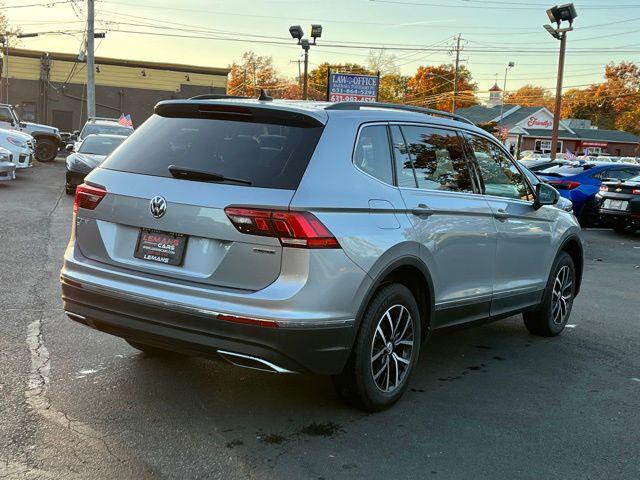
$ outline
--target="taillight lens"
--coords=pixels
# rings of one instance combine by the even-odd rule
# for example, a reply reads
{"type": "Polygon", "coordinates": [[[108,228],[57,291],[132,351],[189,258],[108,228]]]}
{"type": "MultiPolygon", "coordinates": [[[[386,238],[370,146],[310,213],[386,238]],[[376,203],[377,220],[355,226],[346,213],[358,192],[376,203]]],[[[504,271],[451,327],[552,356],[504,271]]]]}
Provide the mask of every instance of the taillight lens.
{"type": "Polygon", "coordinates": [[[638,188],[634,188],[636,189],[632,189],[632,194],[639,195],[640,195],[640,189],[638,188]]]}
{"type": "Polygon", "coordinates": [[[600,191],[603,192],[607,192],[608,190],[608,186],[606,185],[601,185],[600,187],[600,191]]]}
{"type": "Polygon", "coordinates": [[[308,212],[288,211],[255,209],[229,206],[225,208],[225,212],[237,230],[243,233],[262,236],[277,237],[283,246],[302,248],[322,249],[327,248],[340,248],[338,241],[324,225],[312,214],[308,212]]]}
{"type": "Polygon", "coordinates": [[[557,189],[564,190],[572,190],[580,186],[580,182],[570,181],[550,181],[548,183],[557,189]]]}
{"type": "Polygon", "coordinates": [[[96,187],[89,185],[83,183],[76,188],[75,198],[73,212],[77,214],[78,208],[90,210],[94,210],[107,193],[105,189],[101,187],[96,187]]]}

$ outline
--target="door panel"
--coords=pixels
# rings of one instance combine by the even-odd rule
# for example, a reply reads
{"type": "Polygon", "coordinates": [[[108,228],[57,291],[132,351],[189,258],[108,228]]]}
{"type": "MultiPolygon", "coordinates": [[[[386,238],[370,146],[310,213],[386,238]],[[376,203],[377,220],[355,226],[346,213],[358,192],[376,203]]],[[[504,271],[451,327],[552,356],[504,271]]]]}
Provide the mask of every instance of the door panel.
{"type": "Polygon", "coordinates": [[[402,130],[396,125],[391,127],[398,180],[413,228],[412,235],[420,245],[422,255],[430,266],[434,287],[436,310],[435,326],[437,327],[488,316],[494,273],[494,262],[496,250],[496,232],[491,210],[484,196],[471,192],[475,189],[467,161],[462,150],[461,140],[454,131],[424,126],[402,126],[402,130]],[[411,187],[413,176],[417,185],[424,188],[411,187]]]}

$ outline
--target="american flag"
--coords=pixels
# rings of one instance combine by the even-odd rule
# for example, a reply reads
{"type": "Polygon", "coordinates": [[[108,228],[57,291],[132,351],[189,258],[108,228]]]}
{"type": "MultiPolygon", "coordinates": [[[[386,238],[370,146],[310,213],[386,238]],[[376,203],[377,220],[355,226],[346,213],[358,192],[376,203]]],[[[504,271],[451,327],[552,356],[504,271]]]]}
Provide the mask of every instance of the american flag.
{"type": "Polygon", "coordinates": [[[126,127],[133,127],[131,118],[130,114],[125,115],[121,113],[120,119],[119,117],[118,124],[119,124],[126,127]]]}
{"type": "Polygon", "coordinates": [[[571,161],[573,161],[577,159],[576,155],[573,153],[568,149],[567,148],[565,155],[565,159],[571,161]]]}

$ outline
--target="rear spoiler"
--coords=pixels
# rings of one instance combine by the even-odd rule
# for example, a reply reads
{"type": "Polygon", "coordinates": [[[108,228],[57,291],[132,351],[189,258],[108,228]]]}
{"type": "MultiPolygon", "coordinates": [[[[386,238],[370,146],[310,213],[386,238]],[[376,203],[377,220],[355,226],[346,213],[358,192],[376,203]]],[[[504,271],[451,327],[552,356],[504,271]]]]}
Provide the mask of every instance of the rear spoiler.
{"type": "Polygon", "coordinates": [[[160,116],[170,118],[198,118],[227,120],[273,124],[306,128],[317,127],[324,127],[324,122],[310,112],[295,111],[280,105],[272,103],[224,102],[225,101],[191,99],[193,100],[169,100],[160,102],[155,106],[154,113],[160,116]]]}

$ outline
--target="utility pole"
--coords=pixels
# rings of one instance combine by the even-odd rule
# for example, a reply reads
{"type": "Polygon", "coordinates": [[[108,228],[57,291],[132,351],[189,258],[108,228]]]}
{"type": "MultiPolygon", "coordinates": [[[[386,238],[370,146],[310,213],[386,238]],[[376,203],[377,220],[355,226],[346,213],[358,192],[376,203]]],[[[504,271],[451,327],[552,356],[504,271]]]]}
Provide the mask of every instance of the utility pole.
{"type": "Polygon", "coordinates": [[[95,96],[95,68],[94,45],[94,18],[95,14],[94,9],[94,0],[87,0],[88,4],[87,35],[87,40],[86,44],[87,48],[87,118],[96,117],[95,96]]]}
{"type": "Polygon", "coordinates": [[[9,104],[9,39],[10,37],[9,32],[6,32],[4,37],[5,41],[6,52],[5,57],[5,74],[6,92],[5,103],[9,104]]]}
{"type": "Polygon", "coordinates": [[[454,89],[452,103],[452,108],[451,113],[455,113],[456,107],[456,103],[458,92],[458,83],[460,54],[460,50],[461,34],[458,34],[457,38],[456,51],[455,65],[454,82],[454,89]]]}
{"type": "Polygon", "coordinates": [[[302,68],[301,66],[302,60],[300,59],[296,59],[298,60],[291,60],[290,63],[297,63],[298,67],[298,81],[300,89],[302,90],[303,84],[302,74],[301,69],[302,68]]]}
{"type": "Polygon", "coordinates": [[[563,77],[566,47],[566,31],[563,31],[560,35],[560,48],[558,68],[557,79],[555,104],[553,120],[552,135],[550,159],[555,160],[557,153],[559,130],[559,126],[561,114],[563,77]]]}

